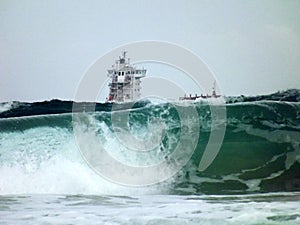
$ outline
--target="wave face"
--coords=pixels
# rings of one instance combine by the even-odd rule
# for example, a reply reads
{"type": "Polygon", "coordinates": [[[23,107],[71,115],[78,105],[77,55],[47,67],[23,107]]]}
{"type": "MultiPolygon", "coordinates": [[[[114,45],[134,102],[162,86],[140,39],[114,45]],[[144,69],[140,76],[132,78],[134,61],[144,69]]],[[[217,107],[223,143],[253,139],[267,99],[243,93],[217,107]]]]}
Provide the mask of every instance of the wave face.
{"type": "MultiPolygon", "coordinates": [[[[156,105],[148,103],[144,103],[133,109],[129,110],[129,124],[131,133],[141,138],[158,133],[156,129],[151,126],[151,121],[159,119],[165,123],[165,130],[161,146],[149,156],[143,157],[132,156],[119,142],[112,127],[112,113],[110,104],[97,104],[95,113],[81,113],[80,125],[84,130],[91,119],[96,122],[96,127],[93,131],[104,144],[108,152],[121,161],[138,165],[150,164],[165,158],[170,154],[178,142],[181,132],[189,132],[190,143],[197,136],[199,136],[196,148],[188,163],[171,179],[157,185],[143,188],[130,188],[111,183],[95,173],[83,160],[76,144],[73,131],[71,110],[72,102],[56,101],[37,103],[2,103],[2,110],[0,122],[0,194],[32,193],[95,194],[112,194],[146,192],[152,193],[191,194],[237,194],[280,191],[300,191],[300,102],[272,101],[255,101],[226,105],[227,115],[225,136],[220,150],[214,161],[206,170],[199,172],[198,166],[208,141],[212,128],[211,114],[209,105],[198,103],[194,104],[197,110],[200,130],[199,135],[195,135],[193,127],[197,125],[193,117],[183,128],[175,108],[169,103],[156,105]]],[[[182,110],[187,110],[191,105],[181,105],[182,110]]],[[[118,115],[126,114],[128,110],[119,110],[118,115]]],[[[86,146],[92,146],[92,142],[87,141],[86,146]]],[[[183,154],[186,149],[182,148],[183,154]]]]}

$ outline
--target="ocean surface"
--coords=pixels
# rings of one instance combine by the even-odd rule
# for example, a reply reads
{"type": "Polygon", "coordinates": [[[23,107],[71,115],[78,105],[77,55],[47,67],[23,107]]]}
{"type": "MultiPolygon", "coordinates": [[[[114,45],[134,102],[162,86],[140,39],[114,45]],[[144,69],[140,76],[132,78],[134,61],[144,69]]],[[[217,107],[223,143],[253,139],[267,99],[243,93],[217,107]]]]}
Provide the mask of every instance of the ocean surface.
{"type": "MultiPolygon", "coordinates": [[[[217,104],[213,106],[216,111],[222,107],[226,109],[226,118],[213,117],[211,105],[204,101],[192,103],[154,103],[150,101],[139,102],[132,107],[124,103],[115,107],[107,103],[76,103],[76,111],[72,101],[55,100],[29,103],[21,102],[0,102],[0,224],[231,224],[300,224],[300,90],[289,90],[262,96],[251,96],[227,97],[225,106],[217,104]],[[178,144],[183,158],[189,159],[173,176],[156,184],[134,187],[111,181],[97,173],[85,160],[74,134],[74,124],[77,132],[90,135],[100,140],[108,153],[120,162],[138,167],[148,166],[169,159],[178,144]],[[205,170],[199,171],[199,164],[204,155],[212,133],[225,123],[226,127],[220,150],[212,162],[205,170]],[[128,150],[124,141],[131,142],[131,135],[145,141],[150,137],[161,137],[159,146],[154,146],[151,152],[139,154],[128,150]],[[114,122],[127,116],[130,136],[121,141],[118,137],[114,122]],[[186,116],[194,108],[197,118],[193,115],[182,118],[178,110],[186,116]],[[187,152],[195,142],[194,150],[190,156],[187,152]],[[179,145],[183,134],[185,146],[179,145]]],[[[92,140],[87,139],[82,143],[84,149],[97,148],[92,140]]],[[[111,167],[112,174],[118,172],[117,168],[111,167]]]]}

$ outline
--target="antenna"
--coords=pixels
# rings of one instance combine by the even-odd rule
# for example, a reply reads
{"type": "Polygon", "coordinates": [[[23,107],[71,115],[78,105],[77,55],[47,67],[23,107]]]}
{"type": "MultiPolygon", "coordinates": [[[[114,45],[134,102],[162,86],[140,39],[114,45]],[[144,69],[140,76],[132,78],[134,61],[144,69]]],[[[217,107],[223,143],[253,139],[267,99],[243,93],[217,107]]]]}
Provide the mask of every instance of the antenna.
{"type": "Polygon", "coordinates": [[[123,51],[123,57],[125,60],[126,56],[127,51],[123,51]]]}
{"type": "Polygon", "coordinates": [[[214,96],[215,98],[216,94],[216,82],[214,79],[213,86],[212,91],[213,89],[212,96],[214,96]]]}

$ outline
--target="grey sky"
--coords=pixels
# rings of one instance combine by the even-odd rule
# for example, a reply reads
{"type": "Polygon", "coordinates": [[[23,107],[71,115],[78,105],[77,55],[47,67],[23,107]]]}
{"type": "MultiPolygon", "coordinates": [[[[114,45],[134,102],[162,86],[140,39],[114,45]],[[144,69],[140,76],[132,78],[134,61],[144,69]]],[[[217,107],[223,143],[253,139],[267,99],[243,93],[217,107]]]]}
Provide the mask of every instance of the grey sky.
{"type": "Polygon", "coordinates": [[[300,87],[300,1],[260,1],[143,1],[32,1],[0,0],[0,101],[10,101],[14,100],[33,101],[56,98],[65,99],[73,99],[77,86],[88,67],[98,58],[114,48],[129,42],[147,40],[158,40],[176,43],[189,49],[199,56],[209,67],[214,73],[224,94],[229,95],[270,93],[274,91],[300,87]]]}

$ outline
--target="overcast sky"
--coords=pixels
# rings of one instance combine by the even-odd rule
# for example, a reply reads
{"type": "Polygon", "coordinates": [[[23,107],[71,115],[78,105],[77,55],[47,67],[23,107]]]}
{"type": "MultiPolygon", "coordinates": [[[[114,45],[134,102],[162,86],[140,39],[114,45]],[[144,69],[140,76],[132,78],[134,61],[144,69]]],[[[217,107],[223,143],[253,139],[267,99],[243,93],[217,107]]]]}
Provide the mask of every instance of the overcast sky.
{"type": "Polygon", "coordinates": [[[73,99],[78,85],[85,72],[94,61],[116,47],[135,41],[152,40],[158,40],[176,43],[189,49],[199,56],[209,67],[213,72],[222,90],[225,95],[256,94],[269,93],[290,88],[300,88],[300,0],[264,1],[197,1],[163,1],[159,0],[143,1],[68,1],[54,0],[48,1],[0,0],[0,101],[35,101],[55,98],[64,99],[73,99]]]}

